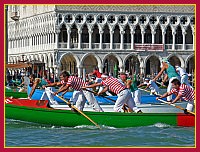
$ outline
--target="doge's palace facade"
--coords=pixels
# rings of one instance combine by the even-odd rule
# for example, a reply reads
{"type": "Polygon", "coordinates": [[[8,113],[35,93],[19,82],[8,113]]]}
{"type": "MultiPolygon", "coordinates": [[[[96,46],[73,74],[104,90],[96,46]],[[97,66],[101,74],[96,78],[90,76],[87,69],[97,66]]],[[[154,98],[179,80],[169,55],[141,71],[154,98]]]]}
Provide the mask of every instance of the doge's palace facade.
{"type": "Polygon", "coordinates": [[[161,59],[166,56],[172,65],[178,64],[182,67],[186,69],[188,73],[194,72],[195,66],[195,5],[8,5],[8,62],[15,63],[19,60],[40,61],[45,63],[46,71],[58,73],[62,70],[70,71],[70,73],[77,73],[81,77],[85,71],[87,73],[92,71],[94,67],[98,67],[101,72],[115,73],[117,71],[127,71],[131,73],[135,73],[147,75],[151,75],[159,72],[161,64],[161,59]]]}

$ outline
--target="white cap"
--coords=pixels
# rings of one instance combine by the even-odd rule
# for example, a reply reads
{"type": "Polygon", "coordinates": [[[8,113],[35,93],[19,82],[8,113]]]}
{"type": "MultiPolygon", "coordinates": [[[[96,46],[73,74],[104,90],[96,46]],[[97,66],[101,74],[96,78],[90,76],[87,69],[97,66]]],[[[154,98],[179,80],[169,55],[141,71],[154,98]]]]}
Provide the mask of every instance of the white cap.
{"type": "Polygon", "coordinates": [[[107,78],[109,76],[105,74],[103,74],[102,73],[101,78],[107,78]]]}
{"type": "Polygon", "coordinates": [[[179,66],[177,65],[175,65],[175,68],[179,68],[179,66]]]}

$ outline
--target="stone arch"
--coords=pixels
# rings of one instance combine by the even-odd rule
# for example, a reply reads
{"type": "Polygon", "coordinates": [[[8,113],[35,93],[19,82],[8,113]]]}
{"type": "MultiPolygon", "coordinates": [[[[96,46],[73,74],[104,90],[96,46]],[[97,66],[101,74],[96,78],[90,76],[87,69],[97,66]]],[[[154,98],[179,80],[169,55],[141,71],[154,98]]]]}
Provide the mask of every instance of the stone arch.
{"type": "MultiPolygon", "coordinates": [[[[120,70],[120,72],[123,72],[124,70],[123,62],[121,58],[121,57],[116,54],[112,53],[108,53],[110,54],[106,54],[103,58],[102,62],[104,69],[103,67],[103,72],[112,73],[114,74],[114,68],[117,68],[118,71],[117,72],[120,70]]],[[[118,74],[116,73],[115,73],[116,75],[115,76],[118,74]]]]}
{"type": "Polygon", "coordinates": [[[146,75],[150,75],[154,76],[156,74],[160,71],[161,63],[161,57],[154,53],[155,54],[148,55],[144,60],[144,65],[145,73],[146,75]]]}
{"type": "Polygon", "coordinates": [[[92,55],[96,58],[98,65],[99,68],[102,64],[102,61],[99,56],[94,53],[87,53],[81,58],[80,65],[83,65],[83,61],[89,56],[92,55]]]}
{"type": "Polygon", "coordinates": [[[185,63],[183,59],[183,58],[176,54],[171,54],[167,57],[171,65],[175,66],[177,64],[181,66],[183,68],[185,68],[185,63]],[[173,57],[177,57],[174,59],[169,59],[173,57]],[[178,62],[176,59],[176,58],[180,60],[178,62]]]}
{"type": "Polygon", "coordinates": [[[141,62],[142,60],[140,56],[139,56],[135,53],[131,53],[129,54],[125,57],[123,61],[123,65],[125,66],[125,71],[128,72],[132,75],[135,73],[138,74],[140,73],[140,67],[143,66],[143,63],[141,62]]]}
{"type": "Polygon", "coordinates": [[[76,68],[81,66],[80,63],[80,61],[78,57],[71,52],[67,52],[61,56],[58,62],[59,63],[58,67],[59,66],[60,71],[65,70],[70,72],[71,73],[77,73],[77,69],[76,68]],[[66,67],[65,65],[66,63],[66,67]]]}
{"type": "Polygon", "coordinates": [[[187,72],[189,73],[193,73],[195,70],[195,58],[194,54],[192,54],[188,56],[185,61],[185,67],[187,72]],[[194,58],[194,59],[193,60],[193,58],[194,58]]]}
{"type": "Polygon", "coordinates": [[[99,56],[98,56],[94,53],[88,53],[84,55],[81,59],[80,63],[83,67],[84,68],[86,69],[86,73],[92,72],[94,68],[98,66],[100,72],[102,72],[102,62],[99,56]]]}

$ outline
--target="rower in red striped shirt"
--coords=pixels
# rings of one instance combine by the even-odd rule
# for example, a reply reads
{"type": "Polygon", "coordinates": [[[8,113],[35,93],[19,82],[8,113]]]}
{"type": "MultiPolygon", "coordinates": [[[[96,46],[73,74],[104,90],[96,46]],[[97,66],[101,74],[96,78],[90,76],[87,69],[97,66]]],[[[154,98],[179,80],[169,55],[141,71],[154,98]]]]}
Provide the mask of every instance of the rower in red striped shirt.
{"type": "Polygon", "coordinates": [[[181,84],[181,82],[177,79],[173,79],[171,83],[172,83],[172,87],[173,87],[171,91],[169,92],[167,92],[160,97],[155,98],[158,99],[160,99],[166,97],[170,95],[175,94],[177,97],[171,102],[172,104],[175,103],[182,98],[187,101],[188,101],[188,103],[185,110],[184,111],[186,114],[188,109],[188,111],[193,111],[194,105],[195,96],[194,95],[194,90],[190,87],[185,84],[181,84]]]}
{"type": "Polygon", "coordinates": [[[97,94],[99,95],[109,90],[110,91],[116,94],[117,94],[118,97],[115,103],[114,107],[114,111],[117,112],[121,112],[123,105],[126,103],[131,110],[137,113],[141,113],[142,111],[137,107],[136,107],[132,97],[131,92],[127,89],[125,85],[116,78],[110,77],[106,74],[102,74],[101,76],[102,78],[102,82],[100,83],[93,84],[88,86],[82,87],[83,89],[97,87],[95,86],[100,86],[102,85],[106,87],[100,92],[97,94]]]}
{"type": "Polygon", "coordinates": [[[103,112],[103,110],[100,106],[92,93],[84,90],[82,90],[82,87],[86,86],[89,84],[86,82],[84,82],[84,80],[76,76],[69,76],[68,78],[67,76],[66,84],[61,90],[60,88],[58,92],[55,92],[55,94],[57,94],[61,92],[67,91],[69,88],[69,87],[73,89],[74,89],[73,95],[73,99],[70,101],[74,100],[72,101],[76,102],[76,105],[75,105],[79,110],[83,111],[83,110],[86,100],[91,104],[94,110],[99,112],[103,112]]]}

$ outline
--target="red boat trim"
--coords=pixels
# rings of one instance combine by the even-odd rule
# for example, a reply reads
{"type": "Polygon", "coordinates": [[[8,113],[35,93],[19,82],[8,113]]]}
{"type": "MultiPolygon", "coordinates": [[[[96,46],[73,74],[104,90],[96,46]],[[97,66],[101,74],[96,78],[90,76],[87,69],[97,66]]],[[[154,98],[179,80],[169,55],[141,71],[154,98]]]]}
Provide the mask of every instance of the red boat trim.
{"type": "Polygon", "coordinates": [[[47,108],[47,105],[48,101],[46,100],[36,100],[22,99],[18,100],[20,99],[16,99],[6,98],[5,100],[6,104],[10,104],[20,106],[32,107],[39,108],[47,108]]]}
{"type": "Polygon", "coordinates": [[[180,126],[191,127],[195,126],[195,116],[191,114],[187,114],[179,113],[181,114],[177,114],[177,126],[180,126]]]}

